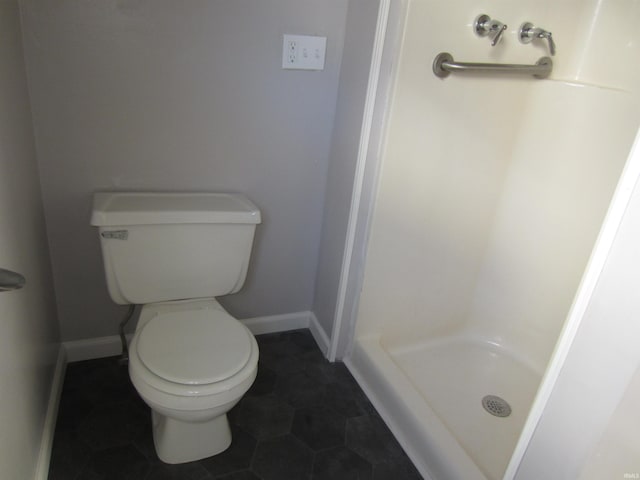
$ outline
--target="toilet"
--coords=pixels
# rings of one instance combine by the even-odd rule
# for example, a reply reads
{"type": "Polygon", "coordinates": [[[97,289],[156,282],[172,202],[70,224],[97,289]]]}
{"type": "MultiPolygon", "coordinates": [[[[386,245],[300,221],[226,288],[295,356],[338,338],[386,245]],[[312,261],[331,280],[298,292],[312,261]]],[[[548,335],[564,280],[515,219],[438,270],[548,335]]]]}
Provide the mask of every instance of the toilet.
{"type": "Polygon", "coordinates": [[[137,327],[129,347],[129,374],[135,388],[152,411],[152,428],[155,448],[160,460],[171,464],[189,462],[215,455],[230,447],[231,434],[226,414],[243,396],[255,380],[259,353],[255,338],[244,325],[224,310],[215,297],[238,292],[245,280],[256,226],[261,220],[258,208],[243,195],[216,193],[160,193],[102,192],[94,195],[91,225],[98,227],[109,294],[116,304],[142,304],[137,327]]]}

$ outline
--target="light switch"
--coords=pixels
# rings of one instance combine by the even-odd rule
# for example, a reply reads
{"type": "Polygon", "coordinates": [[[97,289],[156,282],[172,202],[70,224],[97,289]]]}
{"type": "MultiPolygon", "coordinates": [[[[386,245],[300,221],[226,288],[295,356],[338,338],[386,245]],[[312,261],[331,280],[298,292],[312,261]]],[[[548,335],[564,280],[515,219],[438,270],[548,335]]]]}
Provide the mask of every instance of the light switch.
{"type": "Polygon", "coordinates": [[[327,38],[318,36],[294,35],[285,34],[283,38],[283,48],[282,69],[289,69],[316,70],[323,70],[324,68],[326,45],[327,38]]]}

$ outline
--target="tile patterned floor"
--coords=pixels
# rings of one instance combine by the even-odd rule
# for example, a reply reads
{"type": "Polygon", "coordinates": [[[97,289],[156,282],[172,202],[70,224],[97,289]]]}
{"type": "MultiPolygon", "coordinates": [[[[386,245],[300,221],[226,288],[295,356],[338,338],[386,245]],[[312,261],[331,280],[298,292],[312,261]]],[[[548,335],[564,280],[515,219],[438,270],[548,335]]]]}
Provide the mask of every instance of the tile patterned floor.
{"type": "Polygon", "coordinates": [[[120,366],[116,357],[70,364],[67,369],[54,440],[49,480],[389,480],[420,480],[420,476],[343,364],[326,362],[307,330],[289,332],[257,336],[260,352],[259,373],[254,385],[241,401],[229,414],[233,435],[232,447],[221,454],[204,460],[178,465],[165,465],[156,456],[152,442],[149,409],[140,399],[130,383],[126,367],[120,366]]]}

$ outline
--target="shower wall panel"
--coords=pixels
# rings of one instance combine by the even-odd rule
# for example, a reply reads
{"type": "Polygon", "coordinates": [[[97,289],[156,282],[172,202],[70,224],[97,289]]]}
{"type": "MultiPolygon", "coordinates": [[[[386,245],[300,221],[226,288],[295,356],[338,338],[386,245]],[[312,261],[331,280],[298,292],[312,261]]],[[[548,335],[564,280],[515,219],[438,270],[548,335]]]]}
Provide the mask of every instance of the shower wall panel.
{"type": "Polygon", "coordinates": [[[492,2],[490,12],[478,11],[474,2],[463,0],[446,3],[416,0],[410,3],[400,56],[366,264],[355,336],[376,333],[390,346],[469,328],[481,335],[524,352],[543,370],[570,305],[637,128],[637,88],[640,69],[628,59],[637,54],[637,35],[625,13],[634,16],[638,6],[632,1],[492,2]],[[520,43],[515,33],[525,20],[552,31],[557,47],[551,79],[456,75],[436,79],[431,70],[431,61],[440,51],[448,51],[459,61],[530,63],[549,53],[547,42],[520,43]],[[473,19],[482,12],[509,24],[501,43],[494,47],[472,32],[473,19]]]}

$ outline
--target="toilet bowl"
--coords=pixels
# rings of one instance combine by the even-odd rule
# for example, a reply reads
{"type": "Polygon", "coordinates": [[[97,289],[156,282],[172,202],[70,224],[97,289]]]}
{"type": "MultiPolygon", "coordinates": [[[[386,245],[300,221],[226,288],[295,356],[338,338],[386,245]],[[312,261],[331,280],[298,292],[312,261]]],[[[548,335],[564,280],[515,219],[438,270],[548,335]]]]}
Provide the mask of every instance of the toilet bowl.
{"type": "Polygon", "coordinates": [[[148,304],[143,307],[135,334],[131,342],[129,370],[132,382],[142,398],[152,410],[153,439],[159,459],[167,463],[180,463],[202,459],[224,451],[231,444],[231,435],[226,415],[250,387],[257,373],[258,349],[255,339],[248,329],[226,312],[215,299],[206,299],[148,304]]]}
{"type": "Polygon", "coordinates": [[[129,371],[132,382],[141,397],[151,407],[154,444],[159,458],[168,463],[180,463],[197,460],[220,453],[230,445],[231,435],[226,415],[253,383],[257,373],[258,345],[248,329],[224,310],[214,297],[236,293],[245,283],[256,227],[261,221],[260,210],[243,195],[226,193],[103,192],[95,194],[91,224],[98,227],[108,290],[115,303],[142,305],[139,321],[129,349],[129,371]]]}

